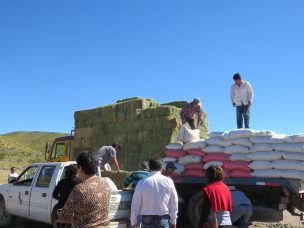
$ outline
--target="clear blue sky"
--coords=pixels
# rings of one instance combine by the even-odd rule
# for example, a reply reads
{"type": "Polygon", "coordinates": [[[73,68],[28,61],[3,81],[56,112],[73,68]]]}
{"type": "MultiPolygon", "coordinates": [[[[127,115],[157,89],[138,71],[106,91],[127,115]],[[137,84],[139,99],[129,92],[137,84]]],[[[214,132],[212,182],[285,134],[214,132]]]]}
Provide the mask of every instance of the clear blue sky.
{"type": "Polygon", "coordinates": [[[251,128],[256,129],[270,129],[278,133],[293,134],[304,132],[303,126],[304,42],[304,0],[264,0],[246,1],[242,0],[224,1],[211,0],[207,1],[149,0],[99,0],[81,1],[1,0],[0,5],[0,66],[1,90],[0,134],[20,130],[35,131],[69,132],[74,126],[74,111],[92,108],[113,103],[119,99],[136,96],[156,99],[161,103],[177,100],[190,100],[194,97],[201,97],[203,109],[208,113],[209,131],[223,131],[236,128],[235,111],[230,103],[229,90],[233,82],[232,77],[235,72],[240,72],[253,86],[255,97],[251,111],[251,128]]]}

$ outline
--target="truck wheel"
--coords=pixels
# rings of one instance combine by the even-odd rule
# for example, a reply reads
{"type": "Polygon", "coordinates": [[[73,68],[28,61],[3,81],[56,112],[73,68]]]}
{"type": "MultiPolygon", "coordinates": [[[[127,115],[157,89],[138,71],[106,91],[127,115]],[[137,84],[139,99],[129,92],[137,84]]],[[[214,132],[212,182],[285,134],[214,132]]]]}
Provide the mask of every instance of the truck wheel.
{"type": "Polygon", "coordinates": [[[9,225],[13,223],[13,222],[16,218],[16,217],[12,215],[7,212],[5,202],[3,196],[0,196],[0,227],[4,227],[9,225]]]}
{"type": "Polygon", "coordinates": [[[201,210],[203,199],[203,193],[204,192],[200,191],[196,193],[190,198],[188,205],[187,212],[188,210],[188,216],[191,223],[194,228],[200,227],[199,226],[200,218],[201,214],[201,210]]]}

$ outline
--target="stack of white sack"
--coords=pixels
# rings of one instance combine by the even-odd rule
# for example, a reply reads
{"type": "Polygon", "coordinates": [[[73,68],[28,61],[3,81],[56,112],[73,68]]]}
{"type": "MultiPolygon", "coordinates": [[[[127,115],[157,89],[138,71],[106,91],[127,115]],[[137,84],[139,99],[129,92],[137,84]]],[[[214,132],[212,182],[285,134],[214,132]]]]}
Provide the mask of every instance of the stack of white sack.
{"type": "MultiPolygon", "coordinates": [[[[220,132],[211,132],[206,140],[197,139],[197,136],[191,137],[184,137],[181,143],[171,143],[167,145],[165,155],[164,162],[166,163],[170,161],[176,163],[179,167],[183,166],[184,170],[180,173],[181,169],[175,172],[184,176],[191,176],[204,177],[205,171],[210,165],[215,164],[222,166],[226,177],[266,177],[285,178],[304,179],[304,134],[293,135],[289,136],[275,133],[273,131],[265,130],[237,129],[232,131],[220,132]]],[[[190,131],[189,129],[183,128],[184,133],[190,131]]]]}
{"type": "Polygon", "coordinates": [[[293,178],[298,179],[304,179],[304,134],[301,134],[289,136],[281,134],[277,134],[272,131],[266,130],[239,129],[225,132],[211,132],[208,139],[206,141],[207,145],[204,149],[204,152],[213,153],[223,153],[229,155],[229,159],[233,164],[224,161],[222,166],[225,172],[226,176],[235,177],[248,177],[252,176],[257,177],[293,178]]]}

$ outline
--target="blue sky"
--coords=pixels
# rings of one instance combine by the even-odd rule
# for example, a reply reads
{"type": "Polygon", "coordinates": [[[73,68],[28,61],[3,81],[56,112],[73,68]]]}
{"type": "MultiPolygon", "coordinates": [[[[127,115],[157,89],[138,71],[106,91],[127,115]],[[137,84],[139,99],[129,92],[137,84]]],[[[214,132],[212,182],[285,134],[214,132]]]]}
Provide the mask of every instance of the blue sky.
{"type": "Polygon", "coordinates": [[[251,128],[256,129],[269,129],[278,133],[293,134],[304,132],[303,125],[304,43],[304,1],[300,0],[263,0],[247,1],[241,0],[223,1],[211,0],[207,1],[139,0],[99,0],[81,1],[1,0],[0,5],[0,65],[1,91],[0,134],[19,130],[36,131],[69,132],[74,126],[74,111],[92,108],[113,103],[119,99],[136,96],[156,99],[161,103],[178,100],[190,100],[194,97],[201,97],[203,109],[208,113],[209,131],[223,131],[236,128],[235,111],[230,103],[229,90],[233,82],[232,77],[235,72],[240,72],[245,80],[251,83],[255,93],[255,97],[251,111],[251,128]]]}

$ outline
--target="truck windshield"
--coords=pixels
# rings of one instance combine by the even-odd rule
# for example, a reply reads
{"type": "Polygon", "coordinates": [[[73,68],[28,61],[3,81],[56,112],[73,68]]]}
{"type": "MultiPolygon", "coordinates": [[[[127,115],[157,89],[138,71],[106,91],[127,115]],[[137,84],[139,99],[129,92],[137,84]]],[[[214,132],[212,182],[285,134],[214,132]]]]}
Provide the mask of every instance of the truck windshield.
{"type": "Polygon", "coordinates": [[[64,156],[65,148],[65,143],[56,143],[53,148],[51,155],[51,157],[52,159],[64,156]]]}

